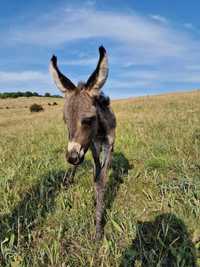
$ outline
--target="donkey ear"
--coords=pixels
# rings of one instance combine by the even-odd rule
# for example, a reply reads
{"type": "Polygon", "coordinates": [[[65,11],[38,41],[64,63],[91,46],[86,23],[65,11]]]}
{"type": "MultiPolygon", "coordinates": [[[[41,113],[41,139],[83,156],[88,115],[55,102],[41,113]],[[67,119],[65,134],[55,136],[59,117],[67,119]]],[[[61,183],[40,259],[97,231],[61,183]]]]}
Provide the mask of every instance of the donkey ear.
{"type": "Polygon", "coordinates": [[[76,89],[76,86],[66,77],[62,74],[58,68],[57,63],[57,57],[54,55],[53,55],[50,62],[50,66],[49,67],[50,73],[56,85],[60,90],[62,93],[66,93],[67,91],[71,91],[76,89]]]}
{"type": "Polygon", "coordinates": [[[108,76],[108,60],[105,48],[102,46],[100,46],[99,49],[99,60],[97,66],[95,70],[92,74],[87,81],[86,86],[86,90],[88,90],[91,96],[95,96],[99,95],[101,89],[106,81],[106,80],[108,76]]]}

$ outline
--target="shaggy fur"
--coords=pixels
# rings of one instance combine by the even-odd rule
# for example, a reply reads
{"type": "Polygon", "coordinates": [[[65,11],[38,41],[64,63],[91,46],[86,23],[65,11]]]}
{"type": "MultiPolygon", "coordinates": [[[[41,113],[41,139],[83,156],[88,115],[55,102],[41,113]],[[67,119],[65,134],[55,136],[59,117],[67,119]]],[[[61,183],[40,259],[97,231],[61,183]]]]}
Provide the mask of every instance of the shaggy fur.
{"type": "Polygon", "coordinates": [[[65,94],[64,115],[64,120],[68,129],[68,147],[66,155],[68,161],[74,165],[78,165],[82,162],[87,151],[90,147],[94,160],[94,179],[96,199],[96,239],[100,239],[103,232],[103,227],[104,197],[107,181],[107,172],[110,165],[112,153],[114,145],[116,122],[115,116],[110,106],[110,99],[101,92],[99,91],[106,81],[108,74],[108,66],[106,50],[101,46],[99,49],[100,57],[96,69],[89,78],[86,83],[80,81],[76,87],[67,77],[66,77],[61,73],[57,66],[57,58],[53,55],[50,65],[50,70],[53,78],[58,88],[65,94]],[[102,154],[101,161],[100,158],[100,154],[102,154]]]}

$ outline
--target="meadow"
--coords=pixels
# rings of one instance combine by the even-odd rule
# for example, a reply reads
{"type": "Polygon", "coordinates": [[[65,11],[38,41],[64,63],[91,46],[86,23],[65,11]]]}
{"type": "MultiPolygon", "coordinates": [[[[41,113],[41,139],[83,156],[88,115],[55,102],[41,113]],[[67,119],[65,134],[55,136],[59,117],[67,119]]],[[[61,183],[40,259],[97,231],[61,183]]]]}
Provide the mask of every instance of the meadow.
{"type": "Polygon", "coordinates": [[[94,192],[92,174],[92,158],[89,152],[84,163],[79,167],[73,181],[64,179],[65,173],[70,167],[66,162],[64,155],[67,144],[67,134],[62,117],[63,99],[43,98],[28,98],[6,99],[0,100],[0,266],[23,267],[27,266],[82,267],[121,267],[125,266],[146,267],[187,267],[200,266],[200,91],[195,91],[188,93],[178,93],[155,96],[148,96],[131,99],[113,101],[112,106],[117,116],[117,131],[115,148],[106,195],[106,208],[104,234],[102,241],[94,242],[95,226],[94,192]],[[43,104],[44,112],[30,113],[29,106],[33,103],[43,104]],[[58,106],[48,106],[55,101],[58,106]]]}

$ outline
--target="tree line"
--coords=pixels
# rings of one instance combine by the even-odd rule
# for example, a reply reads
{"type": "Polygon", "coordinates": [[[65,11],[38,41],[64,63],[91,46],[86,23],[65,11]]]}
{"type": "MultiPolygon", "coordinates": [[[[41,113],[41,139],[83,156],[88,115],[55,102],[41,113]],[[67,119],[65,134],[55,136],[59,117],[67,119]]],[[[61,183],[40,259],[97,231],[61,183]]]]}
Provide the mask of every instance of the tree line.
{"type": "Polygon", "coordinates": [[[23,92],[17,91],[19,92],[6,92],[0,93],[0,99],[10,98],[27,97],[57,97],[61,98],[61,96],[59,95],[52,95],[48,92],[47,92],[43,95],[40,94],[36,92],[26,91],[27,92],[23,92]]]}

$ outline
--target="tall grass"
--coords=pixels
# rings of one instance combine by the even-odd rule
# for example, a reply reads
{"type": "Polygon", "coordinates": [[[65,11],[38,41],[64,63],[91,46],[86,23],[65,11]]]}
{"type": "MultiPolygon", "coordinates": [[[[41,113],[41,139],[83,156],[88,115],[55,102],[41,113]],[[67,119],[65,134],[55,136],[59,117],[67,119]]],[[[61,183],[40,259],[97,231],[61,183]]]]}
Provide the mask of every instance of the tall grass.
{"type": "Polygon", "coordinates": [[[112,105],[117,117],[117,135],[112,167],[106,195],[105,232],[103,240],[98,243],[94,242],[95,226],[94,193],[92,177],[92,160],[90,152],[86,158],[85,163],[79,167],[74,180],[67,183],[64,179],[66,170],[70,167],[65,161],[64,154],[67,143],[65,127],[62,118],[63,99],[56,99],[58,106],[48,107],[48,99],[42,98],[39,103],[45,107],[45,112],[32,115],[27,107],[37,100],[25,99],[0,100],[0,244],[0,266],[66,266],[106,266],[137,266],[153,267],[170,266],[184,267],[200,266],[200,104],[200,92],[174,94],[117,101],[113,101],[112,105]],[[12,107],[6,110],[5,106],[12,107]]]}

